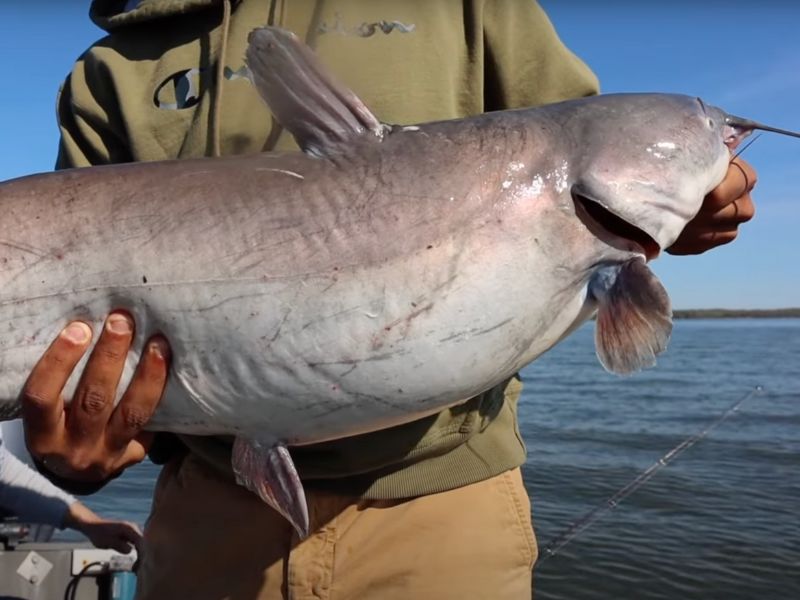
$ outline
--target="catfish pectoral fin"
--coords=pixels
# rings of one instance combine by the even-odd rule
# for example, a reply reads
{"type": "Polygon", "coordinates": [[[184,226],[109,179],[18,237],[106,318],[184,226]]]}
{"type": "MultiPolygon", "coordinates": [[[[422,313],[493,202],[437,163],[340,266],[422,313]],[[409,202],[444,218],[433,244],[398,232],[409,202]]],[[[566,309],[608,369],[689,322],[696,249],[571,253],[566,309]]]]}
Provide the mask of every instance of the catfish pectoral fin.
{"type": "Polygon", "coordinates": [[[654,365],[656,356],[666,349],[672,330],[672,312],[669,298],[662,284],[641,259],[637,258],[619,266],[601,268],[591,282],[589,288],[599,304],[595,328],[595,343],[597,355],[601,363],[608,371],[620,374],[629,374],[654,365]]]}
{"type": "Polygon", "coordinates": [[[309,535],[309,517],[304,489],[288,450],[284,444],[267,444],[254,440],[249,440],[237,437],[233,445],[232,463],[237,482],[255,493],[266,503],[287,519],[296,530],[302,540],[309,535]]]}

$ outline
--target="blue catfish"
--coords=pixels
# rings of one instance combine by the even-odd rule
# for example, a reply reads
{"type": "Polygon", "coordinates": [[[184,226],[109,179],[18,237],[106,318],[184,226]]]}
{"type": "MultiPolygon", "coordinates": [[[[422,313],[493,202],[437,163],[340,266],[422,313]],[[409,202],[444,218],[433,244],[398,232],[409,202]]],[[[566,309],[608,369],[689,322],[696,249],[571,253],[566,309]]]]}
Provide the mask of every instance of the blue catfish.
{"type": "MultiPolygon", "coordinates": [[[[652,365],[671,335],[669,297],[646,263],[674,241],[727,171],[733,147],[758,124],[734,117],[689,96],[649,94],[607,95],[540,107],[409,126],[385,125],[352,93],[327,74],[310,51],[288,32],[266,27],[251,33],[247,57],[251,79],[278,119],[296,138],[303,152],[92,167],[31,176],[0,184],[0,417],[19,415],[18,396],[26,377],[48,343],[69,319],[80,318],[97,327],[111,309],[127,309],[136,320],[136,347],[156,331],[170,339],[173,358],[165,396],[147,428],[191,434],[235,436],[233,464],[238,480],[287,517],[303,536],[309,531],[305,497],[288,448],[390,427],[443,410],[508,379],[596,313],[596,350],[608,370],[625,374],[652,365]]],[[[139,355],[131,352],[123,380],[130,378],[139,355]]]]}

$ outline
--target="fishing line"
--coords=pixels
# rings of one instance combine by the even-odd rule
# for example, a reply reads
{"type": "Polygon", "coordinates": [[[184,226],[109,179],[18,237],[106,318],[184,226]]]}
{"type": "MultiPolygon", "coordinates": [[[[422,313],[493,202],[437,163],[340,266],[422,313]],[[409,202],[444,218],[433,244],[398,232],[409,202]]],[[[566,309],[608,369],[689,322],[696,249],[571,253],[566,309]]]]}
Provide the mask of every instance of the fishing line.
{"type": "Polygon", "coordinates": [[[759,133],[751,139],[732,157],[729,164],[734,162],[733,161],[737,158],[748,148],[758,139],[763,135],[759,133]]]}
{"type": "Polygon", "coordinates": [[[616,492],[604,502],[590,511],[548,542],[540,552],[536,567],[549,558],[556,555],[562,548],[596,521],[605,513],[617,507],[621,501],[638,489],[659,471],[705,436],[738,410],[743,403],[754,396],[763,392],[763,387],[758,385],[751,390],[727,409],[718,417],[703,429],[685,439],[667,452],[653,464],[616,492]]]}

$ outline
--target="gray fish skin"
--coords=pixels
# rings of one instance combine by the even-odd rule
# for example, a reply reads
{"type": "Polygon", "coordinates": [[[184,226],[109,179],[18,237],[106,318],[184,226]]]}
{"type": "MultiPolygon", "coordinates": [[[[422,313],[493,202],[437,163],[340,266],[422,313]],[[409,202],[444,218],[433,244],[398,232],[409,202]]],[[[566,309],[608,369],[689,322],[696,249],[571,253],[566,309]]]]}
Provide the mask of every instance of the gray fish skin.
{"type": "MultiPolygon", "coordinates": [[[[643,247],[605,231],[580,211],[571,195],[577,191],[649,234],[663,248],[670,245],[726,172],[729,152],[723,141],[724,118],[692,98],[668,95],[599,96],[540,108],[492,113],[466,119],[394,129],[383,141],[357,140],[344,152],[323,159],[297,154],[274,154],[94,167],[32,176],[0,184],[0,410],[8,417],[18,412],[17,398],[24,379],[48,344],[69,319],[81,317],[98,331],[105,315],[114,308],[128,309],[136,321],[135,349],[153,332],[164,332],[173,348],[173,364],[165,396],[149,428],[196,434],[229,434],[303,445],[395,425],[441,410],[499,383],[536,358],[594,313],[598,301],[586,291],[597,270],[644,257],[643,247]]],[[[123,381],[130,377],[139,354],[131,353],[123,381]]]]}

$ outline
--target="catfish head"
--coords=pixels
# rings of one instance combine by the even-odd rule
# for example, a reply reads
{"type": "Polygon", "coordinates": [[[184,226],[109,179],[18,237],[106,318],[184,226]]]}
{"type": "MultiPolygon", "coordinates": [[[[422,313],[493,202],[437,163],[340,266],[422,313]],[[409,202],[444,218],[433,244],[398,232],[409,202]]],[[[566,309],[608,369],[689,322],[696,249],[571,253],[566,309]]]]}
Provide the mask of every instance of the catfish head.
{"type": "Polygon", "coordinates": [[[671,308],[667,292],[642,259],[651,259],[674,243],[686,225],[700,210],[704,197],[724,179],[734,150],[744,138],[757,129],[800,137],[797,133],[771,127],[728,114],[693,97],[668,94],[616,94],[582,100],[579,109],[564,114],[560,122],[566,137],[580,148],[573,153],[574,180],[571,189],[577,215],[593,234],[611,246],[623,249],[639,246],[640,256],[621,263],[600,263],[590,277],[588,298],[597,302],[596,347],[601,363],[612,372],[629,373],[654,364],[656,355],[665,349],[671,332],[671,308]]]}
{"type": "Polygon", "coordinates": [[[696,99],[684,96],[655,94],[620,94],[600,97],[588,107],[587,125],[572,123],[580,130],[573,133],[581,144],[580,162],[576,165],[579,175],[572,189],[579,215],[583,216],[582,209],[601,226],[592,230],[602,238],[603,230],[639,242],[649,260],[675,241],[684,227],[699,210],[704,196],[724,178],[731,157],[723,136],[724,120],[709,116],[704,105],[696,99]]]}
{"type": "Polygon", "coordinates": [[[670,94],[612,94],[594,98],[580,113],[581,118],[566,123],[574,140],[580,140],[581,150],[576,170],[579,174],[571,191],[577,204],[608,229],[641,244],[648,258],[654,258],[662,250],[673,244],[687,224],[699,211],[704,197],[723,180],[735,149],[743,139],[757,129],[798,137],[798,133],[767,126],[748,119],[733,116],[694,97],[670,94]]]}

